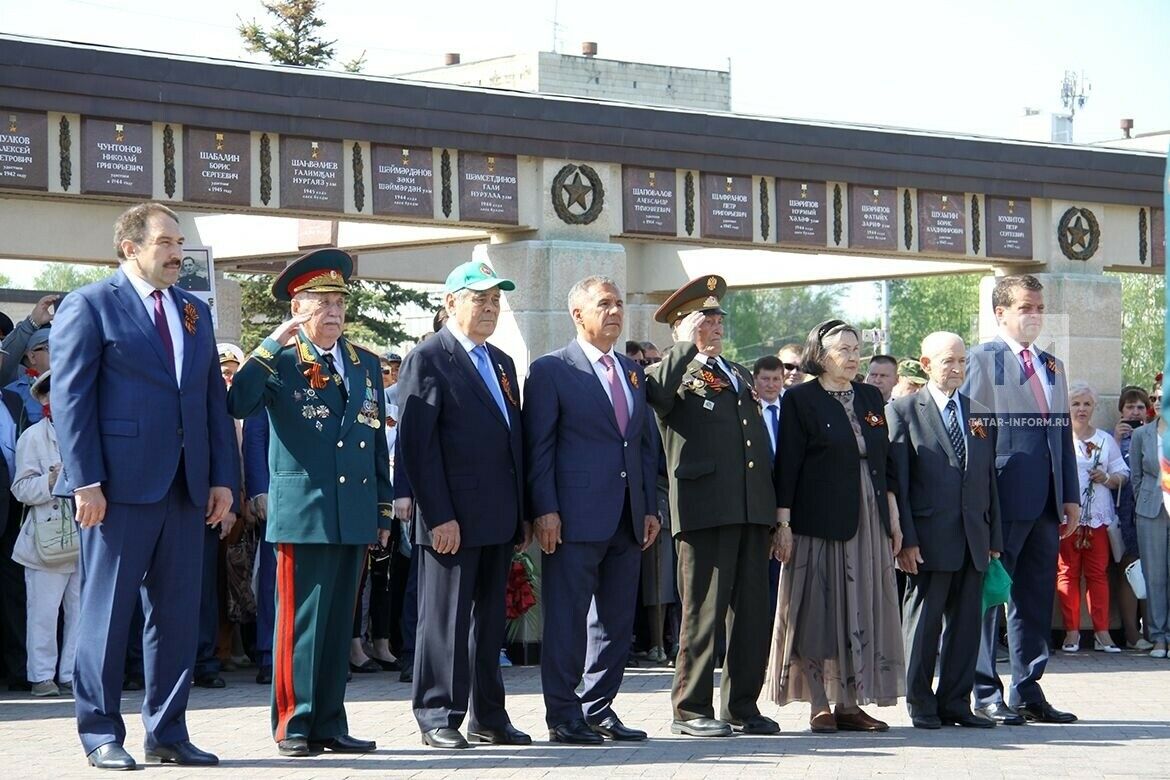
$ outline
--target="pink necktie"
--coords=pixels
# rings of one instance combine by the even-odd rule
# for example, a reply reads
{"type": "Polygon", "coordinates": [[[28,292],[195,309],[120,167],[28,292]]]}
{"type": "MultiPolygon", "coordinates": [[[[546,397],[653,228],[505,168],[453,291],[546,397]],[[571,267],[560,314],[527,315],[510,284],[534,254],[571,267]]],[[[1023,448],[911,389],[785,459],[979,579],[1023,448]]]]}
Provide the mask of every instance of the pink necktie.
{"type": "Polygon", "coordinates": [[[163,291],[155,290],[151,294],[154,299],[154,323],[164,347],[166,353],[170,361],[170,369],[174,371],[174,349],[163,301],[163,291]]]}
{"type": "Polygon", "coordinates": [[[605,371],[610,388],[611,401],[619,430],[624,438],[628,426],[629,416],[624,389],[615,367],[614,359],[609,355],[603,355],[600,359],[605,371]]]}
{"type": "Polygon", "coordinates": [[[1027,348],[1021,352],[1021,357],[1023,361],[1024,373],[1026,380],[1030,386],[1031,390],[1041,414],[1046,418],[1049,414],[1049,408],[1043,388],[1041,385],[1041,380],[1034,368],[1031,350],[1027,348]]]}

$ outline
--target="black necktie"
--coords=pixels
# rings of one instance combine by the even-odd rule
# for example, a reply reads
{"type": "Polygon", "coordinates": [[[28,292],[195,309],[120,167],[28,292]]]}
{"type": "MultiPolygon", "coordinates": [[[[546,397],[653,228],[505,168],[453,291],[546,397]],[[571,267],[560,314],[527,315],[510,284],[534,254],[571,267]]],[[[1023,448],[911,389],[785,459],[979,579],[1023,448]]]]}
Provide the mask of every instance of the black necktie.
{"type": "Polygon", "coordinates": [[[324,353],[321,355],[333,380],[339,389],[343,404],[347,404],[348,400],[348,394],[344,382],[339,374],[336,370],[334,364],[334,355],[331,353],[324,353]]]}
{"type": "Polygon", "coordinates": [[[731,381],[729,376],[723,370],[718,360],[714,357],[710,357],[707,361],[708,368],[717,378],[721,380],[730,388],[734,389],[735,385],[731,381]]]}
{"type": "Polygon", "coordinates": [[[965,440],[958,417],[958,411],[956,401],[952,397],[946,404],[948,434],[960,465],[965,466],[965,440]]]}

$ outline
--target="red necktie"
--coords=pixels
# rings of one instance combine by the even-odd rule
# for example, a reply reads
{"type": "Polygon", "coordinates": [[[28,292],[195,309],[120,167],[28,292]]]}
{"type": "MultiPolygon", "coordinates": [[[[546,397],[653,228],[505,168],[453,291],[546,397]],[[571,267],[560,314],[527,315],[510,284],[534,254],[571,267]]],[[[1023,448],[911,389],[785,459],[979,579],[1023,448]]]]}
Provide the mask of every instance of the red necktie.
{"type": "Polygon", "coordinates": [[[1030,349],[1026,349],[1021,352],[1024,375],[1030,387],[1042,416],[1047,417],[1049,414],[1049,408],[1041,381],[1034,367],[1030,349]]]}
{"type": "Polygon", "coordinates": [[[169,366],[174,372],[174,350],[163,300],[163,291],[155,290],[151,294],[155,301],[154,306],[154,323],[167,355],[170,361],[169,366]]]}
{"type": "Polygon", "coordinates": [[[603,355],[600,360],[604,368],[610,389],[610,395],[617,424],[622,435],[625,436],[629,420],[629,412],[623,386],[615,368],[614,359],[609,355],[603,355]]]}

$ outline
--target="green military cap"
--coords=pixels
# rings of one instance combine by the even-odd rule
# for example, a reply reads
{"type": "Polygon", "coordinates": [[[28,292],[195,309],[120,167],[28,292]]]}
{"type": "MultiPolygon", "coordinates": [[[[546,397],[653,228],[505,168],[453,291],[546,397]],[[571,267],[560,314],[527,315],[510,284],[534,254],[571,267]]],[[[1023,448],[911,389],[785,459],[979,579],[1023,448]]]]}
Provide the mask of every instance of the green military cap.
{"type": "Polygon", "coordinates": [[[923,384],[927,382],[928,378],[919,361],[912,359],[905,359],[898,362],[898,375],[918,384],[923,384]]]}
{"type": "Polygon", "coordinates": [[[271,291],[275,299],[281,301],[289,301],[299,292],[339,293],[348,294],[347,283],[353,271],[353,258],[345,251],[335,248],[326,248],[313,251],[292,262],[277,278],[273,283],[271,291]]]}
{"type": "Polygon", "coordinates": [[[701,311],[705,314],[727,314],[720,301],[725,296],[727,287],[726,281],[719,275],[711,275],[689,281],[672,294],[657,310],[654,317],[656,321],[667,324],[672,324],[694,311],[701,311]]]}
{"type": "Polygon", "coordinates": [[[498,277],[493,269],[485,263],[477,261],[472,261],[462,264],[453,269],[445,281],[445,292],[452,293],[465,289],[481,291],[497,287],[505,291],[515,291],[515,283],[511,280],[498,277]]]}

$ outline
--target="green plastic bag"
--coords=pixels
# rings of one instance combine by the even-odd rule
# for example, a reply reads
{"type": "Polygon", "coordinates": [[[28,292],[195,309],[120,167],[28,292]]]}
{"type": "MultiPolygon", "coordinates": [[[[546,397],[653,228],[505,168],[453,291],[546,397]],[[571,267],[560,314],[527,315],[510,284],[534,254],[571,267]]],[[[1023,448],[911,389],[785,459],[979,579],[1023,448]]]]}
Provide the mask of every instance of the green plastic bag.
{"type": "Polygon", "coordinates": [[[984,576],[982,601],[984,613],[991,607],[1007,603],[1010,596],[1012,581],[1010,576],[998,558],[991,558],[984,576]]]}

